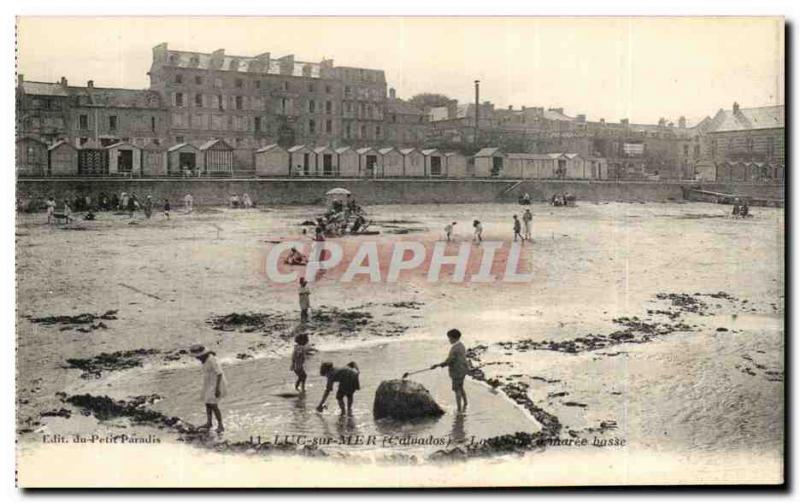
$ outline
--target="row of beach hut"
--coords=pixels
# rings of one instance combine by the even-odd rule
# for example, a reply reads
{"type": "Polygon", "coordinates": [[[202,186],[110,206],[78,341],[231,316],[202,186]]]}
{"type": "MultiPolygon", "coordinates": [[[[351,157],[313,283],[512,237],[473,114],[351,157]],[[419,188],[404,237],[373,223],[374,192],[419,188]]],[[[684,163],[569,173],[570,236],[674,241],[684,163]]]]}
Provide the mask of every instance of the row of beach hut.
{"type": "MultiPolygon", "coordinates": [[[[287,149],[273,143],[252,153],[255,175],[266,177],[350,177],[373,178],[402,177],[479,178],[608,179],[607,160],[568,153],[535,154],[521,153],[506,153],[497,148],[484,148],[470,159],[458,152],[444,152],[434,148],[427,149],[386,147],[366,147],[362,148],[296,145],[287,149]]],[[[17,139],[17,172],[24,176],[186,176],[218,176],[234,174],[236,168],[235,151],[224,139],[214,139],[202,144],[180,143],[165,150],[156,146],[141,147],[127,142],[121,142],[106,146],[88,145],[77,147],[66,141],[59,141],[49,146],[34,138],[17,139]]]]}

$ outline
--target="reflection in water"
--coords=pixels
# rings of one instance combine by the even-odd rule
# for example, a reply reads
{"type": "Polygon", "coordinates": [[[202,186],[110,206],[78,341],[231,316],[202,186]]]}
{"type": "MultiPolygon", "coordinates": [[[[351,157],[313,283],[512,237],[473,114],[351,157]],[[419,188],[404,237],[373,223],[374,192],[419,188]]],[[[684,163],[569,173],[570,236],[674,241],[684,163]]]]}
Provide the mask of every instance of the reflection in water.
{"type": "Polygon", "coordinates": [[[452,442],[455,444],[460,444],[466,442],[465,424],[466,414],[456,414],[454,417],[451,435],[452,442]]]}

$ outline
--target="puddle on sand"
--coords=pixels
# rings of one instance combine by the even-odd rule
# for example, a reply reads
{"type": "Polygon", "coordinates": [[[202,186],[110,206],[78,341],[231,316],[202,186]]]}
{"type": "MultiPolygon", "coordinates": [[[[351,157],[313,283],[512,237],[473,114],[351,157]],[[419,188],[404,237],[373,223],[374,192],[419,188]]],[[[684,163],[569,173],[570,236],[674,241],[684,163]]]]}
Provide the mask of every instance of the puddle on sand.
{"type": "MultiPolygon", "coordinates": [[[[274,441],[275,435],[303,435],[328,438],[343,435],[375,435],[380,439],[387,435],[444,438],[452,438],[453,442],[469,438],[481,439],[519,431],[533,432],[539,430],[539,425],[527,414],[502,396],[467,378],[465,385],[470,404],[467,415],[455,415],[455,403],[446,369],[439,369],[415,375],[410,378],[423,384],[447,413],[439,418],[404,423],[388,420],[375,421],[371,413],[375,392],[381,381],[400,378],[404,372],[420,369],[443,360],[448,350],[448,345],[433,341],[402,341],[347,350],[330,351],[313,355],[307,363],[306,369],[309,374],[306,397],[283,398],[276,395],[294,391],[294,373],[289,371],[289,358],[251,360],[223,365],[228,383],[228,395],[221,404],[226,431],[225,438],[231,441],[245,440],[260,435],[263,440],[274,441]],[[325,380],[317,374],[321,361],[332,361],[337,367],[355,360],[361,371],[361,390],[355,394],[353,418],[341,418],[334,393],[329,397],[327,410],[321,414],[315,410],[325,386],[325,380]]],[[[136,373],[114,384],[114,396],[158,393],[165,398],[151,407],[169,415],[181,417],[194,424],[205,423],[204,407],[200,400],[201,369],[199,365],[191,367],[136,373]]]]}

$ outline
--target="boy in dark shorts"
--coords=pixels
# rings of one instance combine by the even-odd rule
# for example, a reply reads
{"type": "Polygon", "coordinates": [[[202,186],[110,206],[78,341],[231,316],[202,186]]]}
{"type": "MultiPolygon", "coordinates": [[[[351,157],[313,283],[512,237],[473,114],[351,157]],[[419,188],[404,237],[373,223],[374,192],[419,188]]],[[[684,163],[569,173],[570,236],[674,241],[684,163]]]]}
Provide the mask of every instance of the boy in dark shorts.
{"type": "Polygon", "coordinates": [[[320,375],[327,378],[327,384],[326,389],[316,410],[322,413],[326,401],[330,393],[333,389],[334,383],[339,382],[336,397],[342,415],[346,414],[352,417],[353,394],[360,389],[359,372],[357,365],[353,362],[348,363],[346,367],[335,368],[331,362],[322,362],[320,369],[320,375]]]}
{"type": "Polygon", "coordinates": [[[309,340],[308,335],[304,333],[300,333],[295,338],[295,346],[292,355],[291,366],[290,370],[294,371],[297,376],[297,380],[294,388],[301,393],[305,393],[305,385],[307,374],[304,367],[307,356],[311,354],[313,350],[309,345],[309,340]]]}
{"type": "Polygon", "coordinates": [[[460,341],[461,333],[458,329],[452,329],[447,332],[447,336],[451,346],[448,356],[444,362],[433,365],[431,369],[439,367],[448,367],[449,375],[452,381],[452,388],[455,394],[458,413],[465,412],[467,407],[467,397],[464,388],[464,381],[469,369],[469,363],[466,356],[466,350],[464,344],[460,341]]]}

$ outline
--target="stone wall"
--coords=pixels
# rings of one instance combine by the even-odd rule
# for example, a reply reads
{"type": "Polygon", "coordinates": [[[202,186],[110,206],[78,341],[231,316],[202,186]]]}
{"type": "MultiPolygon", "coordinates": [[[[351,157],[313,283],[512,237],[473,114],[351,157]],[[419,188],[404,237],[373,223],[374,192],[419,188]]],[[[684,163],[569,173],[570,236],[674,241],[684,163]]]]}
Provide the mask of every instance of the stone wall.
{"type": "MultiPolygon", "coordinates": [[[[528,192],[535,201],[547,201],[554,193],[567,192],[574,194],[579,201],[649,201],[662,202],[682,199],[681,184],[648,182],[546,181],[471,180],[317,179],[292,180],[282,179],[231,179],[225,180],[189,179],[21,179],[17,181],[17,197],[19,201],[43,200],[51,194],[59,200],[69,197],[127,192],[143,197],[151,195],[159,206],[166,197],[175,206],[187,192],[192,194],[197,205],[226,205],[230,195],[248,193],[257,204],[269,205],[317,204],[325,201],[325,193],[332,188],[341,187],[350,190],[361,204],[397,204],[513,202],[519,195],[528,192]]],[[[704,184],[702,188],[713,191],[761,197],[783,198],[783,186],[736,184],[704,184]]]]}

